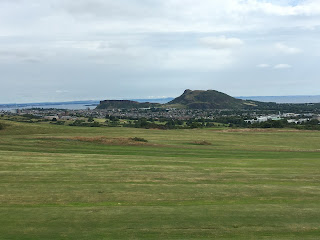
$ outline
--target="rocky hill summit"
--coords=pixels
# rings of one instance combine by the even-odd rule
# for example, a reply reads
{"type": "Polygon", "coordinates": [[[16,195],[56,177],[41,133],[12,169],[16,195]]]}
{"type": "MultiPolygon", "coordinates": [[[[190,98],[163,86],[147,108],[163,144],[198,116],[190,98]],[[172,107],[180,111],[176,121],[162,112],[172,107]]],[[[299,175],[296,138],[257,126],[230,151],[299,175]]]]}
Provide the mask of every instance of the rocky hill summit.
{"type": "Polygon", "coordinates": [[[239,109],[244,108],[251,105],[251,106],[256,104],[252,101],[246,101],[232,97],[224,93],[218,91],[212,90],[194,90],[186,89],[182,95],[169,102],[167,105],[170,106],[184,107],[190,109],[239,109]]]}
{"type": "MultiPolygon", "coordinates": [[[[241,109],[267,106],[267,104],[255,101],[238,99],[230,96],[224,93],[214,90],[194,90],[186,89],[182,95],[165,104],[145,102],[141,102],[126,100],[107,100],[101,101],[97,108],[98,109],[111,109],[120,108],[124,109],[141,108],[175,108],[198,109],[241,109]]],[[[275,104],[273,102],[272,106],[275,104]]]]}

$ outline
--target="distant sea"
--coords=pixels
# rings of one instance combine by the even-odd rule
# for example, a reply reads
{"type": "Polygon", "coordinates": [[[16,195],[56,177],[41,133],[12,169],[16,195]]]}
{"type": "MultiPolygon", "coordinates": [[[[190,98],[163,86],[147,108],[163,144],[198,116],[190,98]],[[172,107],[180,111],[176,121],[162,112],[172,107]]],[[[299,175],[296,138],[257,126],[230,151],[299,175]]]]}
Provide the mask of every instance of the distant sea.
{"type": "MultiPolygon", "coordinates": [[[[0,104],[0,111],[12,111],[18,109],[22,109],[39,108],[48,109],[52,108],[57,109],[63,109],[74,110],[89,109],[87,108],[94,109],[101,102],[99,101],[89,100],[87,101],[83,101],[61,102],[55,102],[37,103],[33,103],[11,104],[0,104]]],[[[157,99],[129,99],[131,100],[139,102],[144,102],[161,103],[163,104],[168,102],[172,100],[174,98],[161,98],[157,99]]]]}
{"type": "Polygon", "coordinates": [[[0,105],[0,111],[2,110],[6,111],[10,111],[18,109],[26,109],[35,108],[52,109],[50,108],[57,109],[64,109],[73,110],[88,109],[86,108],[94,109],[96,106],[97,105],[93,106],[92,105],[88,106],[84,104],[67,104],[49,105],[31,105],[33,104],[26,106],[22,106],[16,105],[18,106],[11,105],[7,107],[2,105],[0,105]]]}
{"type": "MultiPolygon", "coordinates": [[[[50,109],[48,108],[62,109],[77,110],[91,108],[89,109],[94,109],[99,103],[99,101],[90,100],[86,101],[60,102],[35,103],[15,104],[0,104],[0,111],[11,111],[17,109],[24,109],[37,108],[50,109]]],[[[311,95],[313,96],[305,95],[301,95],[297,96],[245,96],[235,97],[244,100],[252,100],[264,102],[289,103],[320,103],[320,95],[311,95]]],[[[158,99],[128,99],[133,101],[142,102],[146,102],[159,103],[163,104],[169,102],[175,98],[160,98],[158,99]]]]}
{"type": "Polygon", "coordinates": [[[57,109],[67,109],[71,110],[88,109],[86,108],[94,109],[99,103],[99,101],[94,101],[88,100],[90,101],[82,101],[62,102],[52,102],[36,103],[32,103],[12,104],[0,104],[0,110],[7,111],[11,111],[17,109],[22,109],[39,108],[48,109],[52,108],[57,109]]]}
{"type": "Polygon", "coordinates": [[[245,100],[252,100],[264,102],[268,102],[285,103],[320,103],[320,95],[300,95],[296,96],[248,96],[235,97],[237,98],[245,100]]]}

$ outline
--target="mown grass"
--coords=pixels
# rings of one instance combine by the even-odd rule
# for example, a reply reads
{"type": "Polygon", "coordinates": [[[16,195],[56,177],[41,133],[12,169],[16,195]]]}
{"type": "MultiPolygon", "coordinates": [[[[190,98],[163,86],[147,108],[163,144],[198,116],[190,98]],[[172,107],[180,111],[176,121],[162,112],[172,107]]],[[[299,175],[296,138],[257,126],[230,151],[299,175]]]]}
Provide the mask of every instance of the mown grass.
{"type": "Polygon", "coordinates": [[[59,126],[43,123],[36,124],[5,122],[6,128],[0,131],[0,239],[262,239],[318,239],[320,232],[320,143],[320,132],[307,131],[277,130],[258,131],[201,129],[189,130],[162,130],[123,128],[94,128],[59,126]],[[147,143],[131,143],[131,138],[145,138],[147,143]]]}

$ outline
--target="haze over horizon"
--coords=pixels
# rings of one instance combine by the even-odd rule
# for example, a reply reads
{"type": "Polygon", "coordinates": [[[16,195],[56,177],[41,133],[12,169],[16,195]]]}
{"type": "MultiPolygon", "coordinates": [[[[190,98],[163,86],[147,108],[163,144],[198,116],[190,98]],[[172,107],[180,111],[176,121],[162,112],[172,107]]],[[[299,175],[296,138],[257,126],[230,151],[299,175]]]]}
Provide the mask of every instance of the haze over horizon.
{"type": "MultiPolygon", "coordinates": [[[[123,97],[103,99],[90,99],[74,100],[58,101],[24,102],[0,103],[0,106],[8,106],[17,104],[20,105],[32,106],[32,104],[44,104],[39,106],[44,106],[54,104],[76,104],[80,105],[87,106],[86,104],[91,104],[95,102],[99,103],[98,102],[106,100],[128,100],[142,102],[148,102],[165,103],[170,101],[181,95],[180,93],[178,96],[165,96],[153,97],[153,96],[145,98],[131,98],[123,97]]],[[[251,100],[263,102],[289,103],[320,103],[320,95],[287,95],[285,96],[230,96],[232,97],[245,100],[251,100]]]]}
{"type": "Polygon", "coordinates": [[[212,89],[227,93],[232,96],[267,96],[320,95],[319,67],[320,5],[318,0],[227,0],[221,1],[169,0],[165,1],[155,0],[81,0],[77,1],[65,0],[30,1],[22,0],[0,0],[0,58],[1,86],[0,103],[48,102],[91,99],[95,100],[123,98],[129,99],[171,97],[179,96],[185,89],[212,89]]]}

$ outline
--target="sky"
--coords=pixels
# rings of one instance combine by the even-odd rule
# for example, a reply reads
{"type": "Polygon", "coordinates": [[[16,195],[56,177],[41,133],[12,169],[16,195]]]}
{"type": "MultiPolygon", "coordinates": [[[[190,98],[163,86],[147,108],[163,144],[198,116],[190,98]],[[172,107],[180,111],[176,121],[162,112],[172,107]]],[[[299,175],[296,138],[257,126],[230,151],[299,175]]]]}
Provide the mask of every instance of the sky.
{"type": "Polygon", "coordinates": [[[0,0],[0,103],[13,103],[86,100],[174,97],[181,95],[185,89],[212,89],[236,96],[320,95],[320,0],[153,0],[32,0],[0,0]]]}

